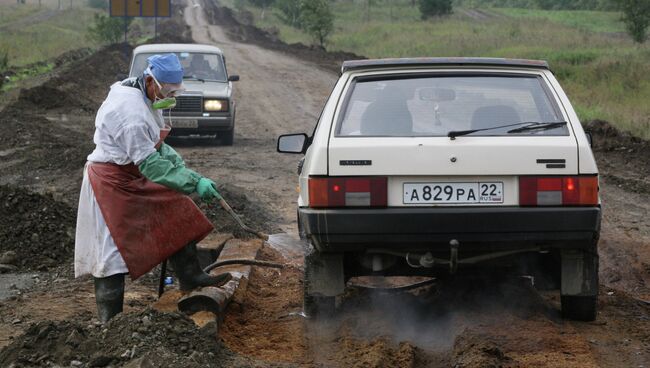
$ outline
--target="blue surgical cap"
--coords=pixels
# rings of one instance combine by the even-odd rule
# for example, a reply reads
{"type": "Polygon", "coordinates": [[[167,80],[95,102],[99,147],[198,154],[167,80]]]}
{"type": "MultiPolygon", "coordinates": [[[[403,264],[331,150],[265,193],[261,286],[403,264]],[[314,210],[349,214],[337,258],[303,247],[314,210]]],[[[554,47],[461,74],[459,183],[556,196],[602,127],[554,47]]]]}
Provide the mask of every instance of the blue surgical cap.
{"type": "Polygon", "coordinates": [[[176,54],[170,53],[169,54],[155,55],[151,56],[147,59],[150,68],[153,75],[159,82],[164,83],[177,84],[182,83],[184,72],[179,60],[176,54]]]}

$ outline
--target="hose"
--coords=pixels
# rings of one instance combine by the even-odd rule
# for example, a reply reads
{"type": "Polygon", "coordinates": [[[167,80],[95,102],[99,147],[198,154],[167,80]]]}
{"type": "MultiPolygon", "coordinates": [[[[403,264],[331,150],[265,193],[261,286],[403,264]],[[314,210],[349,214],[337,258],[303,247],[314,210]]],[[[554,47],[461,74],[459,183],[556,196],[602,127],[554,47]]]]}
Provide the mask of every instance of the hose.
{"type": "Polygon", "coordinates": [[[229,260],[217,261],[211,264],[204,268],[204,272],[208,273],[215,268],[228,265],[238,264],[258,266],[264,267],[275,268],[279,269],[284,268],[284,265],[277,263],[262,261],[246,259],[233,259],[229,260]]]}

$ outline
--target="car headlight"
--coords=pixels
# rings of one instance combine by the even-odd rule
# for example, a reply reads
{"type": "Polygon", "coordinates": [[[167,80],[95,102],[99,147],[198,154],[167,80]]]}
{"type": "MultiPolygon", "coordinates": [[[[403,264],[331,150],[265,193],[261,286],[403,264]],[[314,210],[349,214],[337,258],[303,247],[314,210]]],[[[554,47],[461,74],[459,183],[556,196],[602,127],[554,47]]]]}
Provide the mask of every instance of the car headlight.
{"type": "Polygon", "coordinates": [[[228,101],[226,100],[211,99],[207,99],[205,100],[204,101],[204,110],[207,111],[227,111],[228,109],[228,101]]]}

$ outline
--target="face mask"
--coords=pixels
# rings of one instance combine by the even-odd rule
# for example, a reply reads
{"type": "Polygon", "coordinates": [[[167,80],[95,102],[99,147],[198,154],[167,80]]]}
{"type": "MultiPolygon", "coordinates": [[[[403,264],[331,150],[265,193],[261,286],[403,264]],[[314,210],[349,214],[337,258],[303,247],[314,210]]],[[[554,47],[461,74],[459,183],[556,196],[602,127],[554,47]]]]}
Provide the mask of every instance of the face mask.
{"type": "Polygon", "coordinates": [[[149,73],[158,87],[161,94],[166,97],[161,99],[156,94],[154,97],[154,101],[152,104],[152,109],[170,109],[176,106],[176,98],[173,96],[176,91],[169,91],[164,88],[161,85],[153,75],[148,68],[149,73]]]}
{"type": "Polygon", "coordinates": [[[155,109],[170,109],[176,106],[176,98],[174,97],[168,97],[163,99],[159,99],[156,95],[155,100],[152,104],[152,108],[155,109]]]}

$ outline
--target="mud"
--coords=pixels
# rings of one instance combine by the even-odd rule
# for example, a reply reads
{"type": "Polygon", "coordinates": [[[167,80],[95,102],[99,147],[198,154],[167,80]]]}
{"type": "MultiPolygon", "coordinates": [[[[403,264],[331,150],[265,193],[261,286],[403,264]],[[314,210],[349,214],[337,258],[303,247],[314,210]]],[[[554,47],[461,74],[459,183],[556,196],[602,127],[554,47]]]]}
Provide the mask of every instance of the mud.
{"type": "Polygon", "coordinates": [[[180,313],[164,313],[149,309],[138,313],[122,314],[117,316],[105,325],[98,324],[89,313],[83,314],[72,320],[55,322],[45,321],[33,324],[0,353],[0,367],[39,367],[54,366],[103,367],[107,366],[120,367],[249,367],[256,365],[251,360],[237,355],[225,348],[216,338],[216,323],[210,323],[201,328],[197,327],[191,319],[180,313]]]}
{"type": "Polygon", "coordinates": [[[0,263],[7,263],[17,267],[17,271],[24,272],[32,270],[46,271],[71,262],[74,249],[74,230],[76,214],[74,210],[66,204],[56,200],[49,194],[44,195],[33,193],[21,188],[0,185],[0,253],[13,252],[16,256],[4,261],[0,260],[0,263]]]}
{"type": "MultiPolygon", "coordinates": [[[[271,209],[267,207],[252,193],[241,187],[231,184],[226,183],[217,185],[219,192],[245,224],[254,230],[261,231],[267,233],[273,233],[279,231],[277,224],[277,219],[278,215],[271,209]]],[[[250,239],[256,236],[243,230],[233,218],[223,209],[218,204],[210,205],[199,202],[200,207],[213,223],[218,233],[233,234],[236,238],[245,239],[250,239]]]]}

